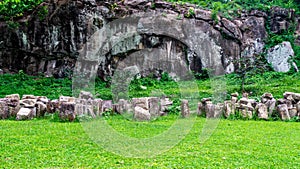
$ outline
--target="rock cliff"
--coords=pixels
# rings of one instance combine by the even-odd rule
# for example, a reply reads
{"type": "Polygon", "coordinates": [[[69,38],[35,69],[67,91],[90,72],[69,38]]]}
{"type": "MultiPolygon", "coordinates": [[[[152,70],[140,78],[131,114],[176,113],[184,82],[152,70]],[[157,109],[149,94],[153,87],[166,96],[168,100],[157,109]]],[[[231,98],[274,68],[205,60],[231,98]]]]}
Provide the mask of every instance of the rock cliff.
{"type": "MultiPolygon", "coordinates": [[[[219,15],[217,21],[212,19],[211,11],[198,8],[193,5],[180,5],[162,1],[138,0],[113,1],[83,0],[72,1],[68,0],[50,0],[41,4],[30,14],[16,20],[18,26],[14,27],[4,22],[0,22],[0,67],[4,73],[13,73],[22,70],[31,75],[43,74],[47,76],[62,77],[71,76],[77,60],[90,38],[107,25],[118,20],[134,16],[137,20],[128,20],[129,27],[115,28],[110,29],[122,29],[123,32],[136,23],[137,33],[133,35],[114,43],[109,43],[109,50],[102,54],[97,66],[97,74],[103,78],[112,75],[121,60],[132,64],[132,59],[138,60],[140,55],[146,55],[153,60],[159,60],[165,58],[172,61],[175,67],[183,62],[188,63],[187,69],[202,73],[203,68],[214,68],[213,65],[222,65],[222,69],[227,73],[235,72],[239,67],[237,60],[243,57],[253,57],[263,52],[265,41],[268,36],[266,25],[270,25],[270,31],[276,34],[286,30],[300,19],[295,16],[294,10],[273,7],[268,13],[256,10],[239,12],[237,17],[228,19],[219,15]],[[203,33],[213,40],[214,45],[220,48],[220,58],[215,58],[211,56],[207,60],[207,53],[197,51],[192,44],[196,42],[188,39],[199,35],[190,31],[203,33]],[[44,16],[37,15],[43,7],[47,8],[48,13],[44,16]],[[153,31],[163,24],[165,33],[153,31]],[[126,61],[126,57],[132,54],[135,55],[126,61]],[[148,25],[143,30],[140,26],[148,25]],[[145,53],[145,49],[151,49],[145,53]]],[[[142,69],[144,74],[151,72],[159,72],[169,68],[160,67],[153,63],[141,60],[142,69]]],[[[213,48],[210,44],[205,47],[203,42],[202,48],[213,48]]],[[[111,38],[118,37],[117,30],[111,38]]],[[[296,33],[300,33],[300,28],[298,24],[296,33]]]]}

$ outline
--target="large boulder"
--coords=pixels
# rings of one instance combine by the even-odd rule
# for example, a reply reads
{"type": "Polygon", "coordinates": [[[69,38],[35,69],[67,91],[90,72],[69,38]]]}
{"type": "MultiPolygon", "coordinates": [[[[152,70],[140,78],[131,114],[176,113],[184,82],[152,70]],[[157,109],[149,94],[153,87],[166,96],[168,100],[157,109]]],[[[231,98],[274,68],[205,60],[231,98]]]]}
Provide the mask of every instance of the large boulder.
{"type": "Polygon", "coordinates": [[[290,62],[288,61],[294,56],[294,52],[290,42],[285,41],[280,44],[275,46],[267,51],[267,55],[266,58],[268,62],[268,63],[272,65],[275,71],[280,72],[287,72],[290,70],[291,66],[290,62]]]}

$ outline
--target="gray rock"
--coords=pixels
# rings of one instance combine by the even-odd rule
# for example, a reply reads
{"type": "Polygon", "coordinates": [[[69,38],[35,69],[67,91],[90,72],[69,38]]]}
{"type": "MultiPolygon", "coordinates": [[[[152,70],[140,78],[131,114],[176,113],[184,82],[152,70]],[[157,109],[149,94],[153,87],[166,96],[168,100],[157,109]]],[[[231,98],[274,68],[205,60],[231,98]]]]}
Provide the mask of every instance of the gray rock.
{"type": "Polygon", "coordinates": [[[21,107],[30,108],[36,107],[35,106],[35,105],[37,101],[37,99],[22,99],[20,102],[21,107]]]}
{"type": "Polygon", "coordinates": [[[128,109],[128,104],[129,104],[127,100],[121,99],[120,99],[118,103],[119,107],[118,105],[117,113],[122,114],[127,112],[129,108],[128,109]]]}
{"type": "Polygon", "coordinates": [[[174,102],[168,99],[170,98],[162,98],[160,101],[161,106],[161,110],[159,111],[165,112],[169,106],[171,106],[173,103],[174,102]]]}
{"type": "Polygon", "coordinates": [[[75,106],[74,110],[76,115],[80,116],[80,117],[86,114],[86,105],[84,105],[81,103],[76,103],[75,106]]]}
{"type": "Polygon", "coordinates": [[[81,99],[84,99],[89,100],[90,99],[94,99],[93,94],[91,92],[81,91],[79,95],[80,100],[81,99]]]}
{"type": "Polygon", "coordinates": [[[295,107],[291,107],[293,108],[289,108],[288,110],[290,118],[292,118],[298,115],[297,110],[297,108],[295,107]]]}
{"type": "Polygon", "coordinates": [[[212,20],[211,14],[212,15],[211,11],[207,10],[200,9],[196,9],[194,10],[195,14],[195,18],[198,19],[199,19],[203,20],[208,21],[212,20]]]}
{"type": "Polygon", "coordinates": [[[45,96],[37,96],[37,101],[39,102],[43,102],[41,103],[47,104],[50,100],[45,96]]]}
{"type": "Polygon", "coordinates": [[[259,119],[263,119],[267,120],[268,118],[268,113],[269,115],[268,111],[268,107],[266,105],[262,103],[258,103],[255,109],[256,109],[258,116],[259,119]]]}
{"type": "Polygon", "coordinates": [[[285,104],[281,104],[277,106],[277,110],[279,114],[281,119],[284,120],[290,120],[290,114],[289,116],[288,106],[285,104]]]}
{"type": "Polygon", "coordinates": [[[23,95],[22,98],[22,100],[27,99],[37,99],[37,96],[31,95],[23,95]]]}
{"type": "Polygon", "coordinates": [[[216,105],[215,106],[214,118],[220,118],[221,117],[223,113],[225,108],[224,105],[224,104],[219,103],[216,105]]]}
{"type": "Polygon", "coordinates": [[[0,101],[0,118],[3,119],[7,119],[9,116],[9,108],[6,102],[4,101],[0,101]]]}
{"type": "Polygon", "coordinates": [[[5,99],[6,98],[11,99],[18,102],[20,99],[20,95],[18,94],[13,94],[11,95],[6,95],[5,99]]]}
{"type": "Polygon", "coordinates": [[[39,117],[43,117],[47,110],[47,105],[44,103],[40,101],[39,101],[37,102],[36,103],[36,116],[39,117]]]}
{"type": "Polygon", "coordinates": [[[274,110],[275,110],[276,105],[276,101],[273,97],[273,99],[267,101],[265,104],[266,105],[268,109],[268,113],[269,117],[272,115],[274,110]]]}
{"type": "Polygon", "coordinates": [[[211,103],[209,103],[205,105],[206,118],[214,118],[215,112],[215,105],[211,103]]]}
{"type": "Polygon", "coordinates": [[[26,108],[22,107],[17,114],[16,120],[29,120],[35,117],[36,115],[36,110],[35,106],[34,108],[26,108]]]}
{"type": "Polygon", "coordinates": [[[143,109],[145,108],[139,107],[138,106],[134,108],[134,119],[138,121],[149,121],[151,119],[151,115],[149,111],[150,110],[143,109]]]}
{"type": "Polygon", "coordinates": [[[58,111],[59,107],[59,101],[57,99],[49,101],[46,105],[47,107],[47,112],[50,113],[54,113],[58,111]]]}
{"type": "Polygon", "coordinates": [[[133,107],[136,107],[137,106],[147,110],[149,110],[149,105],[148,98],[146,97],[142,97],[144,98],[133,98],[132,101],[133,107]]]}
{"type": "Polygon", "coordinates": [[[203,98],[201,101],[204,105],[206,102],[211,101],[211,98],[203,98]]]}
{"type": "Polygon", "coordinates": [[[242,109],[241,112],[242,117],[252,119],[253,115],[253,111],[250,111],[246,109],[242,109]]]}
{"type": "Polygon", "coordinates": [[[203,109],[204,109],[203,103],[202,102],[198,102],[197,113],[198,116],[200,116],[204,113],[203,109]]]}
{"type": "Polygon", "coordinates": [[[76,117],[75,108],[75,103],[73,102],[62,102],[59,111],[60,109],[59,115],[60,119],[64,121],[66,120],[70,121],[74,121],[76,117]]]}
{"type": "Polygon", "coordinates": [[[75,98],[74,97],[64,96],[60,96],[59,99],[60,104],[62,102],[75,102],[75,98]]]}
{"type": "Polygon", "coordinates": [[[235,114],[235,104],[231,104],[233,103],[230,101],[225,101],[224,104],[225,108],[224,115],[227,119],[231,114],[235,114]]]}
{"type": "Polygon", "coordinates": [[[182,100],[181,103],[181,115],[184,119],[185,118],[190,116],[189,104],[188,100],[182,100]]]}
{"type": "Polygon", "coordinates": [[[232,104],[233,104],[237,103],[238,99],[237,97],[232,96],[231,99],[232,104]]]}
{"type": "Polygon", "coordinates": [[[135,7],[136,6],[148,3],[149,2],[151,1],[145,0],[125,0],[124,3],[126,5],[135,7]]]}
{"type": "Polygon", "coordinates": [[[275,46],[272,48],[268,50],[266,58],[268,62],[269,63],[273,66],[274,70],[278,72],[287,72],[290,70],[291,66],[289,62],[290,59],[294,56],[294,52],[290,43],[285,41],[280,44],[275,46]]]}
{"type": "Polygon", "coordinates": [[[109,110],[113,108],[112,105],[112,100],[103,100],[102,102],[101,109],[101,113],[109,110]]]}
{"type": "Polygon", "coordinates": [[[92,101],[94,112],[94,113],[96,116],[100,116],[101,114],[101,109],[100,111],[102,103],[103,100],[101,99],[95,99],[92,101]]]}
{"type": "Polygon", "coordinates": [[[295,106],[297,110],[299,118],[300,116],[300,100],[295,106]]]}
{"type": "Polygon", "coordinates": [[[264,93],[262,96],[262,98],[271,99],[273,99],[273,95],[270,93],[264,93]]]}
{"type": "Polygon", "coordinates": [[[160,99],[156,97],[151,97],[148,99],[149,107],[149,113],[151,114],[151,118],[155,118],[159,116],[160,108],[160,99]]]}

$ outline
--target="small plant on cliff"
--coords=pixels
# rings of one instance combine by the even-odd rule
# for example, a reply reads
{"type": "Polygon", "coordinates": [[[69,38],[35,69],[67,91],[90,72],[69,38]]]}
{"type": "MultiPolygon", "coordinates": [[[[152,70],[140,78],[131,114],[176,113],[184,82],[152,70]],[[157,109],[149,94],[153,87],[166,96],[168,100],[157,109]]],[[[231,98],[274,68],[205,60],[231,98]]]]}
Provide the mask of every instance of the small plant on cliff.
{"type": "Polygon", "coordinates": [[[30,11],[36,7],[45,0],[3,0],[1,1],[0,2],[0,20],[9,21],[9,20],[13,21],[15,19],[13,18],[19,17],[24,15],[24,13],[30,11]]]}
{"type": "Polygon", "coordinates": [[[189,18],[190,17],[194,16],[195,14],[194,8],[190,7],[186,14],[185,13],[185,17],[189,18]]]}
{"type": "Polygon", "coordinates": [[[47,6],[43,6],[43,7],[39,9],[38,14],[39,20],[44,20],[48,13],[48,11],[47,6]]]}
{"type": "Polygon", "coordinates": [[[245,57],[238,60],[235,62],[240,65],[239,66],[238,75],[242,81],[241,84],[241,90],[242,92],[246,92],[245,89],[245,87],[247,80],[248,79],[257,74],[262,74],[267,71],[270,70],[268,66],[265,61],[264,57],[262,55],[258,55],[254,57],[245,57]]]}

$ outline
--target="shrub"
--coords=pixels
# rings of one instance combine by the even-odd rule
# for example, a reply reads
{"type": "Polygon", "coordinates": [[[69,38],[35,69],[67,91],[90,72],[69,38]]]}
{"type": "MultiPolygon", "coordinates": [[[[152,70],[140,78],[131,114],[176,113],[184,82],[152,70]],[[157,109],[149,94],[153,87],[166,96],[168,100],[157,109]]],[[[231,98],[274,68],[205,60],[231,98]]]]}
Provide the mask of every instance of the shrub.
{"type": "Polygon", "coordinates": [[[45,0],[3,0],[1,1],[0,2],[0,20],[9,21],[7,20],[12,20],[17,17],[23,16],[25,12],[31,11],[33,9],[45,0]]]}

